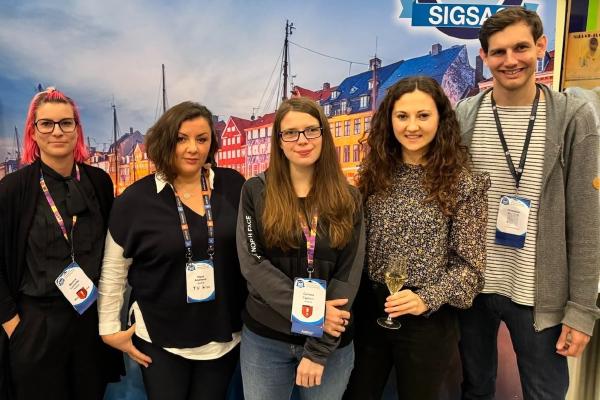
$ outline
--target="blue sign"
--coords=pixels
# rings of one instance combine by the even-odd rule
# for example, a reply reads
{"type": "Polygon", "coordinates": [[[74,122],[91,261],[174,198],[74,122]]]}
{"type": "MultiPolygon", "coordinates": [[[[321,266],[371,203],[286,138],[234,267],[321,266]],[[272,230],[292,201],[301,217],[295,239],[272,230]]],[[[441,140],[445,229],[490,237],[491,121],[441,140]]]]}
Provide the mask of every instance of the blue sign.
{"type": "Polygon", "coordinates": [[[446,3],[436,0],[400,0],[403,8],[399,18],[411,18],[411,26],[426,26],[433,27],[450,36],[461,39],[478,39],[479,29],[485,20],[499,11],[508,7],[514,7],[518,6],[533,10],[537,10],[538,4],[528,3],[524,3],[523,0],[504,0],[495,5],[478,3],[472,4],[462,4],[446,3]]]}

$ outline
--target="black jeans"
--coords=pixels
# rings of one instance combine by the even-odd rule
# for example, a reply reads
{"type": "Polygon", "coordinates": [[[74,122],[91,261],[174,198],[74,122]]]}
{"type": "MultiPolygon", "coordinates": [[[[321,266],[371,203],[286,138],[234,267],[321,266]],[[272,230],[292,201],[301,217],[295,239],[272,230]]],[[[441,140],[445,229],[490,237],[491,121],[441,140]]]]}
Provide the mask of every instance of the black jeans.
{"type": "Polygon", "coordinates": [[[225,399],[229,383],[239,360],[239,345],[220,358],[212,360],[190,360],[169,352],[154,344],[145,341],[134,335],[133,341],[136,348],[151,358],[152,362],[148,368],[141,367],[144,384],[149,400],[221,400],[225,399]]]}
{"type": "Polygon", "coordinates": [[[51,400],[102,399],[108,381],[102,360],[107,348],[98,335],[98,319],[96,305],[91,306],[81,317],[63,297],[36,298],[24,296],[18,302],[20,321],[9,341],[10,370],[16,399],[22,400],[39,399],[51,400]]]}
{"type": "Polygon", "coordinates": [[[476,297],[472,308],[459,311],[459,317],[461,332],[460,349],[463,367],[463,399],[493,399],[495,394],[497,365],[497,338],[500,321],[504,321],[510,333],[517,360],[524,399],[538,399],[543,400],[564,399],[568,388],[568,373],[566,357],[556,353],[555,345],[563,328],[559,325],[539,332],[534,331],[533,308],[514,303],[507,297],[496,294],[481,294],[476,297]]]}
{"type": "Polygon", "coordinates": [[[409,315],[398,318],[402,325],[399,330],[388,330],[377,325],[376,318],[385,316],[383,304],[389,293],[385,287],[364,277],[354,307],[356,329],[355,336],[355,366],[343,399],[357,400],[380,399],[392,367],[395,367],[398,399],[438,400],[443,396],[442,391],[449,368],[458,362],[458,331],[455,310],[447,305],[427,317],[409,315]]]}

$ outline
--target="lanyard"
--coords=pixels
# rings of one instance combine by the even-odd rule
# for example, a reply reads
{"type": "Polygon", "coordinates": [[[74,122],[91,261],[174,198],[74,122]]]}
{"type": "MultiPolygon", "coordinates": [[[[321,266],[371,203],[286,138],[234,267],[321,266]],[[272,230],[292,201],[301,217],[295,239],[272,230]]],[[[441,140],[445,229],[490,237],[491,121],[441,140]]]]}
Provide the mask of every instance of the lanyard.
{"type": "Polygon", "coordinates": [[[536,86],[536,93],[529,118],[529,122],[518,168],[515,168],[513,161],[504,136],[503,131],[497,110],[497,106],[492,94],[491,98],[492,108],[499,137],[502,145],[509,169],[514,180],[517,191],[518,191],[521,178],[523,174],[529,145],[537,113],[538,103],[539,105],[540,90],[539,86],[536,86]]]}
{"type": "MultiPolygon", "coordinates": [[[[201,180],[202,194],[207,222],[208,232],[208,248],[207,253],[211,261],[214,255],[215,249],[214,245],[215,241],[214,234],[214,224],[210,200],[210,191],[207,184],[205,175],[201,173],[201,180]]],[[[192,243],[189,229],[181,200],[173,185],[172,187],[174,192],[183,235],[186,249],[186,255],[188,262],[192,262],[192,243]]]]}
{"type": "MultiPolygon", "coordinates": [[[[40,185],[43,192],[54,216],[56,221],[60,228],[64,238],[71,247],[71,258],[74,262],[74,257],[73,234],[75,225],[77,221],[77,215],[72,215],[71,237],[70,241],[65,226],[64,221],[57,208],[54,201],[52,196],[47,186],[43,174],[43,172],[40,168],[40,185]]],[[[80,179],[80,173],[79,168],[77,164],[75,164],[76,176],[77,181],[81,180],[80,179]]]]}
{"type": "Polygon", "coordinates": [[[306,239],[307,249],[307,257],[308,267],[307,265],[308,279],[312,278],[312,274],[314,271],[314,255],[316,239],[318,219],[316,212],[312,219],[312,223],[310,227],[307,224],[307,220],[300,214],[300,222],[304,235],[306,239]]]}

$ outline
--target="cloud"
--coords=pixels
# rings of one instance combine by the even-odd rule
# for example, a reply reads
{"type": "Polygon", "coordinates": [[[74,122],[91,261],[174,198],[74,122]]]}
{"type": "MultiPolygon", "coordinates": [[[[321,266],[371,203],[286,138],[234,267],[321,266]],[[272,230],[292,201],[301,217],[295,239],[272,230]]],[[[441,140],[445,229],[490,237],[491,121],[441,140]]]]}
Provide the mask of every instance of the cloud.
{"type": "MultiPolygon", "coordinates": [[[[191,1],[187,0],[159,1],[53,1],[31,0],[23,2],[5,0],[0,18],[0,80],[25,82],[16,105],[6,104],[5,108],[18,107],[19,113],[13,110],[5,115],[4,132],[13,125],[21,126],[27,104],[23,98],[30,97],[35,84],[56,85],[77,100],[85,120],[86,132],[101,141],[110,140],[112,127],[111,104],[114,97],[123,131],[131,126],[144,132],[157,117],[161,64],[166,64],[167,95],[171,106],[185,100],[201,101],[222,118],[231,115],[248,117],[259,102],[282,49],[285,21],[289,18],[297,27],[291,38],[294,42],[337,57],[365,63],[374,55],[377,36],[377,53],[385,65],[402,59],[426,54],[434,41],[441,41],[445,47],[459,43],[448,38],[444,43],[435,31],[424,30],[413,36],[409,46],[406,39],[407,28],[397,24],[397,0],[373,4],[357,0],[347,0],[342,6],[336,2],[267,0],[243,1],[191,1]]],[[[293,82],[308,88],[318,89],[324,81],[336,85],[348,75],[364,71],[367,67],[324,58],[292,45],[290,49],[293,82]]],[[[262,107],[269,103],[274,108],[276,91],[272,85],[267,88],[262,107]]],[[[281,71],[277,65],[275,75],[281,71]]]]}

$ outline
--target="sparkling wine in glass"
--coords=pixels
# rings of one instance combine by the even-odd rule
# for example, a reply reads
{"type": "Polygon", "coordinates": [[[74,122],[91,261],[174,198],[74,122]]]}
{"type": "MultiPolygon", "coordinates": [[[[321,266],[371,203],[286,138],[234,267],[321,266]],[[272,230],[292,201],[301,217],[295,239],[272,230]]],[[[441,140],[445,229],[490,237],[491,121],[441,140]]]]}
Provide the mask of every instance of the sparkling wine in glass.
{"type": "MultiPolygon", "coordinates": [[[[407,279],[407,259],[401,255],[393,255],[390,259],[385,273],[384,275],[386,284],[390,293],[393,294],[399,291],[403,286],[407,279]]],[[[400,322],[393,320],[389,315],[386,317],[381,317],[377,319],[378,324],[383,327],[389,329],[399,329],[401,326],[400,322]]]]}

